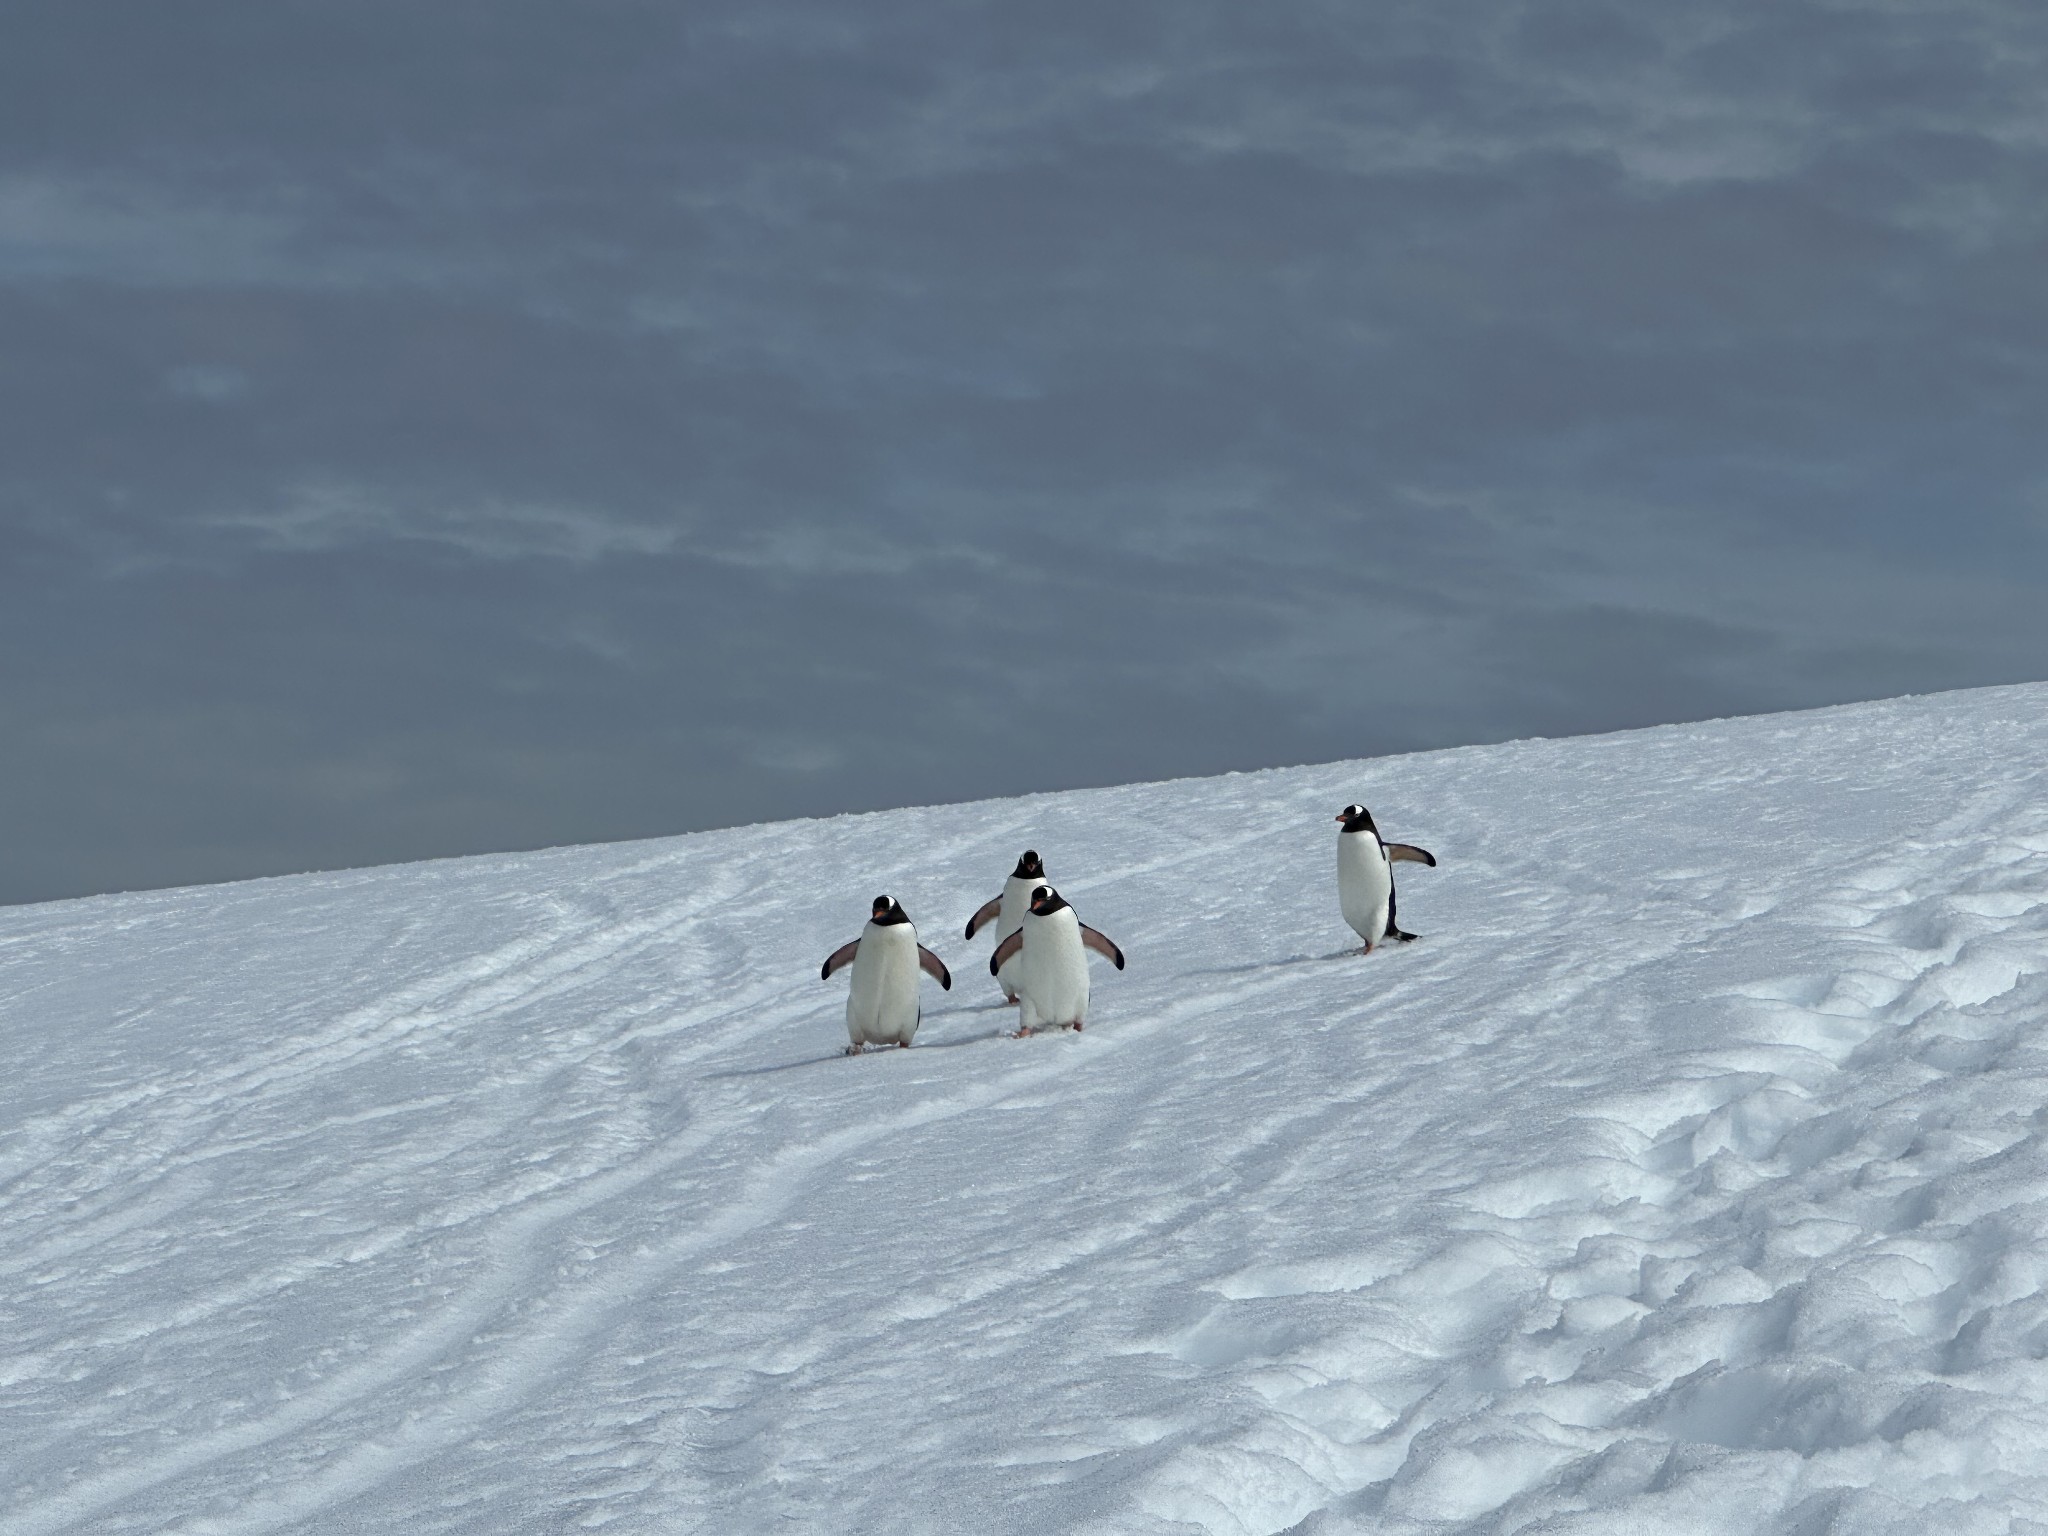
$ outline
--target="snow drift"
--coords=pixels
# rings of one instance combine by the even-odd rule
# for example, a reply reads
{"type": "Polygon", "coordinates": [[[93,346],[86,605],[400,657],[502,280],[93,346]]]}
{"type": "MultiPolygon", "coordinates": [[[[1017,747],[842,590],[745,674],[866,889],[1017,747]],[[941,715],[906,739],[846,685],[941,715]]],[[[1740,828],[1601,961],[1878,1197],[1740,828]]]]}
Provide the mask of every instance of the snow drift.
{"type": "Polygon", "coordinates": [[[41,1533],[1086,1532],[2009,1533],[2048,1523],[2048,793],[2048,685],[1627,733],[726,831],[692,837],[51,904],[0,912],[0,1532],[41,1533]],[[1123,944],[1128,972],[1098,968],[1088,1034],[1009,1040],[983,945],[957,935],[1028,843],[1084,917],[1123,944]],[[917,1048],[843,1058],[842,990],[816,973],[882,890],[899,897],[958,980],[927,992],[917,1048]],[[1442,864],[1399,867],[1402,921],[1423,939],[1358,959],[1335,906],[1333,811],[1353,799],[1442,864]]]}

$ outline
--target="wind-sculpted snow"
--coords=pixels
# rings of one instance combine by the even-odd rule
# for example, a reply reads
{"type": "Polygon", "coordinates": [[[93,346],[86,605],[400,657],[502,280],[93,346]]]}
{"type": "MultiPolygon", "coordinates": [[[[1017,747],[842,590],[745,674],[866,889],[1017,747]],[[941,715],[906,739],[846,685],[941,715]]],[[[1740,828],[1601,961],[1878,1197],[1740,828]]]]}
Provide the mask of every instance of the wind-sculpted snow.
{"type": "Polygon", "coordinates": [[[2008,1533],[2048,1520],[2048,687],[2023,687],[1636,733],[763,827],[676,839],[66,903],[1,912],[0,1533],[777,1532],[2008,1533]],[[1130,969],[1098,968],[1088,1033],[1009,1040],[982,944],[956,934],[1029,844],[1086,921],[1117,937],[1130,969]],[[844,984],[816,980],[878,891],[899,897],[959,980],[930,990],[916,1049],[842,1058],[844,984]],[[1360,959],[1335,907],[1333,810],[1354,799],[1442,864],[1399,867],[1401,921],[1423,939],[1360,959]]]}

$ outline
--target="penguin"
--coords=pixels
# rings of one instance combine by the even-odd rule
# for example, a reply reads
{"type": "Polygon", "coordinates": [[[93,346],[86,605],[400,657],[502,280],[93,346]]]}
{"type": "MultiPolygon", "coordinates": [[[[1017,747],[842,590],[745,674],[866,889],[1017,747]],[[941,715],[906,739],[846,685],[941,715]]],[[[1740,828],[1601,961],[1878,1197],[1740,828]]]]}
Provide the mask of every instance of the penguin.
{"type": "MultiPolygon", "coordinates": [[[[1034,887],[1045,882],[1047,876],[1037,851],[1026,849],[1000,894],[981,907],[968,921],[965,936],[971,940],[978,931],[992,921],[996,924],[998,944],[1019,930],[1034,887]]],[[[1017,1003],[1017,993],[1013,977],[1015,965],[1004,967],[997,977],[1007,1003],[1017,1003]]]]}
{"type": "Polygon", "coordinates": [[[1092,949],[1106,957],[1121,971],[1125,963],[1121,950],[1101,932],[1080,923],[1072,907],[1048,883],[1035,886],[1019,929],[998,946],[990,962],[991,975],[1000,975],[1005,964],[1015,959],[1020,1018],[1019,1037],[1047,1024],[1080,1031],[1084,1026],[1089,994],[1089,978],[1084,949],[1092,949]]]}
{"type": "Polygon", "coordinates": [[[948,991],[952,982],[946,966],[934,953],[916,942],[915,928],[899,903],[886,895],[878,895],[872,903],[872,916],[859,937],[836,950],[824,961],[820,979],[827,979],[844,966],[852,965],[851,989],[847,1007],[848,1055],[858,1054],[869,1043],[909,1047],[921,1020],[918,979],[920,968],[948,991]]]}
{"type": "Polygon", "coordinates": [[[1427,851],[1408,844],[1384,844],[1367,808],[1352,803],[1334,818],[1343,825],[1338,847],[1338,885],[1341,911],[1348,925],[1364,940],[1364,951],[1369,954],[1383,937],[1408,942],[1418,936],[1399,929],[1396,920],[1396,902],[1391,863],[1406,860],[1434,867],[1438,861],[1427,851]]]}

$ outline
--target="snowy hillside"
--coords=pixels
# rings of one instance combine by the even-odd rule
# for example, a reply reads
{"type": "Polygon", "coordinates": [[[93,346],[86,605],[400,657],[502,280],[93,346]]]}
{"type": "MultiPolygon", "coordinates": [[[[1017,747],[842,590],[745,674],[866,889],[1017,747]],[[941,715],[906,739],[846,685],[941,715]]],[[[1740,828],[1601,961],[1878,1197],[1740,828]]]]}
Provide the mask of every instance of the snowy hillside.
{"type": "Polygon", "coordinates": [[[1684,727],[0,911],[0,1533],[48,1533],[1081,1532],[2008,1533],[2048,1516],[2048,685],[1684,727]],[[1014,1040],[966,921],[1028,844],[1130,968],[1097,965],[1089,1032],[1014,1040]],[[950,995],[928,986],[917,1048],[842,1057],[845,981],[816,974],[882,891],[899,897],[956,977],[950,995]],[[1333,812],[1355,798],[1442,867],[1400,866],[1401,921],[1423,939],[1358,959],[1335,908],[1333,812]]]}

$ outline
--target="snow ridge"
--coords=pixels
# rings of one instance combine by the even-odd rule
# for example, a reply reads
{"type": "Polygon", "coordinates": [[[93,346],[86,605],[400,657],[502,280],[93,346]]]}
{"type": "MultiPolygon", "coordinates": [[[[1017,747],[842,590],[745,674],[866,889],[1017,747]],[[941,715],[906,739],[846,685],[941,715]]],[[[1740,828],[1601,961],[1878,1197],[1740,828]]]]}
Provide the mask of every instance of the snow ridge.
{"type": "Polygon", "coordinates": [[[1127,1532],[2016,1532],[2048,1525],[2048,1064],[2040,1040],[2048,987],[2048,686],[2026,686],[1641,732],[736,830],[682,838],[0,911],[0,1020],[16,1056],[0,1110],[0,1534],[56,1532],[1062,1531],[1127,1532]],[[960,923],[1028,843],[1089,921],[1118,935],[1130,969],[1099,972],[1088,1034],[1017,1041],[960,923]],[[843,994],[815,966],[886,889],[957,973],[910,1051],[841,1058],[843,994]],[[1333,810],[1354,798],[1443,864],[1399,867],[1402,918],[1423,940],[1358,959],[1335,908],[1333,810]]]}

